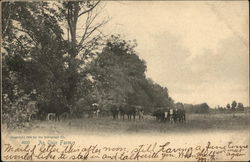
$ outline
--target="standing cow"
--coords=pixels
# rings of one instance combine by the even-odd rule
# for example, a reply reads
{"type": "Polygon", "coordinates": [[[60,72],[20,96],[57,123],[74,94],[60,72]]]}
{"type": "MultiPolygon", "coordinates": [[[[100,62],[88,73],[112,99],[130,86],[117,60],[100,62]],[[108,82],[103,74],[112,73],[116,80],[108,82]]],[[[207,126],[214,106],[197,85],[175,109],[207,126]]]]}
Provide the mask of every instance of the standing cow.
{"type": "Polygon", "coordinates": [[[158,109],[154,111],[152,115],[155,116],[157,121],[164,121],[165,115],[164,111],[160,109],[158,109]]]}
{"type": "Polygon", "coordinates": [[[125,104],[124,104],[120,106],[120,111],[122,119],[124,120],[124,116],[127,115],[129,121],[130,120],[131,120],[133,116],[133,120],[135,120],[136,112],[137,112],[136,107],[131,105],[125,104]]]}
{"type": "Polygon", "coordinates": [[[116,105],[111,105],[110,111],[111,111],[114,121],[116,119],[118,119],[119,109],[120,108],[116,105]]]}
{"type": "Polygon", "coordinates": [[[185,122],[186,118],[185,120],[185,110],[183,109],[172,109],[173,114],[170,116],[172,116],[172,120],[170,120],[174,122],[171,122],[171,123],[175,122],[174,123],[180,122],[178,123],[182,123],[185,122]]]}
{"type": "Polygon", "coordinates": [[[49,119],[49,120],[53,118],[56,122],[56,120],[58,121],[60,120],[60,116],[63,114],[67,113],[68,115],[70,112],[70,111],[69,107],[62,103],[46,102],[38,102],[37,107],[38,105],[38,113],[40,117],[40,119],[44,119],[46,118],[45,116],[47,115],[47,119],[49,119]]]}
{"type": "Polygon", "coordinates": [[[183,109],[178,109],[176,115],[177,113],[176,117],[177,115],[177,121],[181,123],[184,123],[186,121],[185,110],[183,109]]]}
{"type": "Polygon", "coordinates": [[[168,110],[165,110],[164,115],[164,120],[168,122],[170,122],[170,109],[166,109],[168,110]]]}

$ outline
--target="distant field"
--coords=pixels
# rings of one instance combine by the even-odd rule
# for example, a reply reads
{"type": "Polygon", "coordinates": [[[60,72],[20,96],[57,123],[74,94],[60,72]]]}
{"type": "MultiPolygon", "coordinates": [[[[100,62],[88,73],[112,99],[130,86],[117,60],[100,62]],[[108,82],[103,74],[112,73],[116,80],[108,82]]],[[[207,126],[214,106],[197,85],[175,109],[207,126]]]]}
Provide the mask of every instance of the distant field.
{"type": "Polygon", "coordinates": [[[160,122],[156,121],[154,117],[147,115],[143,121],[139,121],[138,116],[135,121],[128,121],[127,119],[123,121],[120,119],[114,121],[111,117],[95,118],[70,119],[58,122],[50,121],[35,121],[26,124],[28,125],[21,131],[30,132],[44,132],[57,133],[92,134],[114,133],[118,134],[129,133],[129,134],[138,133],[173,133],[177,132],[184,133],[199,131],[216,131],[220,130],[224,131],[237,130],[248,130],[250,122],[249,113],[237,113],[234,118],[232,114],[186,114],[186,123],[178,123],[172,124],[165,122],[160,122]]]}

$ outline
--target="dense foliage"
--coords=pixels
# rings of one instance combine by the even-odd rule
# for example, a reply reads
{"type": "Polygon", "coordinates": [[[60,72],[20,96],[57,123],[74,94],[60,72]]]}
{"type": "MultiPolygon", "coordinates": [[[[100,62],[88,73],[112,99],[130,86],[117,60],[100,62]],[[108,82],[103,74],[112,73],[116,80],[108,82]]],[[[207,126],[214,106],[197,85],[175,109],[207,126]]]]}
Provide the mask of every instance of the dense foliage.
{"type": "Polygon", "coordinates": [[[94,86],[98,92],[99,96],[98,101],[104,108],[104,109],[108,109],[108,104],[120,104],[124,103],[132,105],[139,105],[145,107],[146,111],[150,111],[156,107],[166,106],[170,106],[172,99],[169,97],[167,88],[164,88],[150,80],[145,77],[146,65],[145,61],[139,58],[137,54],[134,49],[136,46],[136,42],[130,41],[126,41],[120,38],[120,36],[112,36],[107,40],[107,45],[103,49],[101,53],[88,67],[88,71],[93,80],[94,86]]]}

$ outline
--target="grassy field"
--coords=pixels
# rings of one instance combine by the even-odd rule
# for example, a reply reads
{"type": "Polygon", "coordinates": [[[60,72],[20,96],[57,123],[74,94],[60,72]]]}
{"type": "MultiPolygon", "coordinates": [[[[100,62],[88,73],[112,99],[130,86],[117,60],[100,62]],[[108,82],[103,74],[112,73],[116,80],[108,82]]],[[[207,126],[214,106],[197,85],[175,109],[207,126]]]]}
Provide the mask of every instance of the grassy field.
{"type": "Polygon", "coordinates": [[[127,119],[123,121],[120,119],[114,121],[111,117],[95,118],[70,119],[58,122],[50,121],[34,121],[30,123],[27,123],[27,127],[22,131],[29,132],[40,132],[61,133],[65,134],[69,133],[80,134],[100,134],[111,133],[122,134],[127,133],[131,134],[135,133],[175,133],[179,132],[182,133],[186,133],[198,131],[215,131],[248,130],[250,122],[249,113],[237,113],[234,118],[232,114],[186,114],[186,123],[178,123],[172,124],[165,122],[160,122],[156,121],[154,117],[150,116],[145,116],[145,118],[142,122],[138,118],[134,121],[128,121],[127,119]]]}

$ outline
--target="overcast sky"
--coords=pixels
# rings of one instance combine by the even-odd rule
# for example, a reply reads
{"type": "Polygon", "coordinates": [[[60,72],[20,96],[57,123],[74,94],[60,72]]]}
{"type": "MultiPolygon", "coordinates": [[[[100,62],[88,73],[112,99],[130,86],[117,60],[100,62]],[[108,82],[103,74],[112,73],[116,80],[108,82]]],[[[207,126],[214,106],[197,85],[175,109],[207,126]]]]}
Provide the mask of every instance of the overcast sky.
{"type": "Polygon", "coordinates": [[[249,105],[249,69],[248,22],[248,2],[212,2],[195,2],[177,1],[173,2],[169,1],[163,2],[146,1],[142,2],[138,1],[121,1],[117,2],[111,1],[106,2],[104,13],[108,15],[111,19],[104,29],[108,33],[115,33],[125,35],[127,39],[136,39],[138,44],[137,50],[140,57],[146,61],[147,65],[147,77],[151,78],[162,86],[166,86],[169,90],[170,96],[176,101],[195,104],[199,103],[206,102],[212,107],[219,105],[224,106],[234,100],[241,102],[245,105],[249,105]]]}

